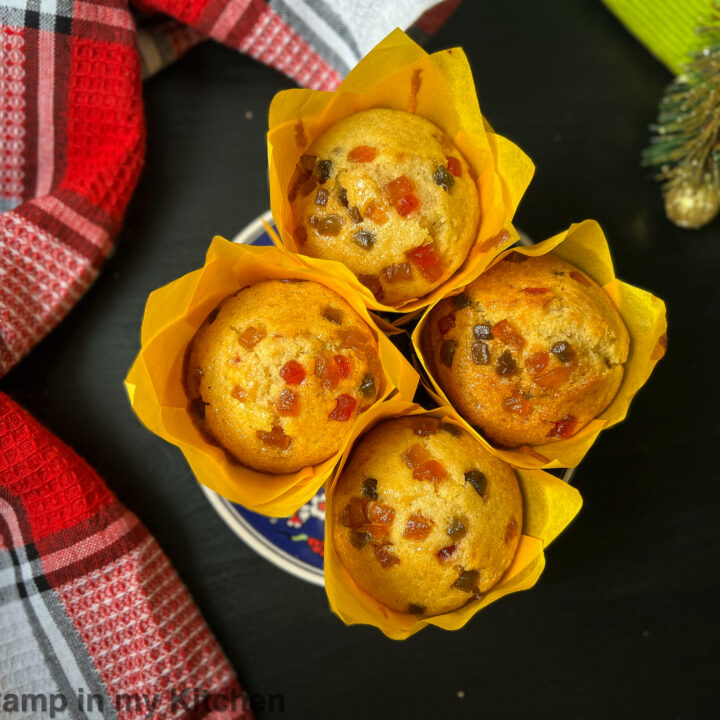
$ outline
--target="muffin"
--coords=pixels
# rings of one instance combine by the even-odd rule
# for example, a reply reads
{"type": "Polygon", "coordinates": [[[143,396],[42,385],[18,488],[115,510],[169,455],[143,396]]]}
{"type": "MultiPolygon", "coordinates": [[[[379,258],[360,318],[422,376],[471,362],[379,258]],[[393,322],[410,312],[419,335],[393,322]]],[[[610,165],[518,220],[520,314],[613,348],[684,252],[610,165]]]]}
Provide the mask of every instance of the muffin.
{"type": "Polygon", "coordinates": [[[452,611],[488,591],[499,581],[511,563],[517,549],[523,521],[522,497],[512,468],[480,445],[475,439],[455,425],[427,417],[407,417],[383,421],[360,439],[337,481],[332,500],[332,537],[336,552],[353,580],[366,592],[392,610],[420,615],[433,615],[452,611]]]}
{"type": "Polygon", "coordinates": [[[356,417],[376,401],[382,382],[376,338],[369,326],[338,294],[316,282],[268,280],[247,287],[226,298],[207,317],[187,349],[185,364],[185,384],[191,413],[204,430],[242,464],[267,473],[289,473],[322,462],[339,450],[356,417]]]}
{"type": "Polygon", "coordinates": [[[465,288],[462,294],[439,301],[427,318],[422,339],[423,352],[432,375],[458,411],[493,443],[506,447],[543,444],[569,438],[609,406],[620,385],[629,348],[629,335],[617,310],[603,289],[572,265],[551,254],[533,258],[513,252],[465,288]]]}
{"type": "Polygon", "coordinates": [[[425,295],[452,275],[464,261],[475,238],[479,217],[478,191],[468,164],[447,136],[428,120],[406,112],[387,109],[374,109],[353,114],[336,123],[320,135],[300,159],[288,190],[294,218],[294,239],[302,254],[343,262],[384,304],[396,305],[425,295]]]}

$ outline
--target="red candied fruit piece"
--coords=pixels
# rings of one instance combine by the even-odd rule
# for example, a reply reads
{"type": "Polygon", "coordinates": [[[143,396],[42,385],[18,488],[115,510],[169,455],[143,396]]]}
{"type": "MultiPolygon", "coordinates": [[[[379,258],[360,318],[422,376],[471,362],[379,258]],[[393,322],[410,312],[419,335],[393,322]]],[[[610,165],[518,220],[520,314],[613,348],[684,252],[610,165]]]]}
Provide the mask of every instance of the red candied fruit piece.
{"type": "Polygon", "coordinates": [[[553,428],[548,434],[549,437],[558,438],[569,438],[574,434],[577,424],[577,419],[571,415],[567,415],[557,422],[555,424],[553,428]]]}
{"type": "Polygon", "coordinates": [[[347,422],[350,418],[357,404],[356,399],[347,394],[342,394],[337,399],[335,408],[331,412],[328,417],[331,420],[342,422],[347,422]]]}
{"type": "Polygon", "coordinates": [[[334,390],[340,382],[340,371],[338,366],[332,359],[329,354],[324,352],[316,356],[314,374],[319,380],[322,387],[328,390],[334,390]]]}
{"type": "Polygon", "coordinates": [[[350,162],[357,163],[364,163],[373,161],[377,155],[377,149],[374,147],[361,145],[354,148],[347,154],[347,158],[350,162]]]}
{"type": "Polygon", "coordinates": [[[457,547],[454,543],[453,545],[447,546],[440,549],[437,553],[438,560],[442,563],[446,563],[450,561],[456,553],[457,547]]]}
{"type": "Polygon", "coordinates": [[[333,359],[338,368],[339,373],[341,378],[345,379],[349,377],[351,368],[351,360],[343,355],[335,355],[333,359]]]}
{"type": "Polygon", "coordinates": [[[461,177],[462,173],[462,167],[460,161],[456,158],[451,156],[447,156],[447,169],[453,176],[457,177],[461,177]]]}
{"type": "Polygon", "coordinates": [[[572,367],[568,365],[564,365],[562,366],[556,367],[534,377],[533,382],[541,387],[548,389],[557,389],[568,380],[572,371],[572,367]]]}
{"type": "Polygon", "coordinates": [[[446,479],[448,475],[447,472],[442,464],[436,460],[432,460],[432,459],[422,464],[420,467],[414,469],[413,474],[413,478],[419,481],[424,481],[436,483],[441,482],[446,479]]]}
{"type": "Polygon", "coordinates": [[[403,532],[403,537],[412,540],[425,540],[433,528],[434,522],[430,519],[424,516],[422,512],[412,513],[408,519],[407,523],[403,532]]]}
{"type": "Polygon", "coordinates": [[[530,402],[520,395],[516,394],[504,400],[503,405],[506,411],[525,417],[531,414],[532,410],[532,406],[530,402]]]}
{"type": "Polygon", "coordinates": [[[256,431],[256,436],[266,445],[281,449],[287,449],[290,445],[292,441],[292,438],[284,433],[283,428],[275,424],[270,432],[260,430],[256,431]]]}
{"type": "Polygon", "coordinates": [[[424,245],[411,249],[404,254],[417,266],[425,277],[432,281],[438,280],[442,275],[442,267],[439,259],[431,245],[424,245]]]}
{"type": "Polygon", "coordinates": [[[251,349],[266,337],[266,332],[263,327],[257,328],[250,326],[241,333],[238,333],[238,340],[241,345],[248,350],[251,349]]]}
{"type": "Polygon", "coordinates": [[[414,469],[431,459],[431,457],[427,451],[420,444],[416,443],[401,454],[403,460],[409,468],[414,469]]]}
{"type": "Polygon", "coordinates": [[[547,293],[549,290],[549,288],[541,287],[527,287],[522,289],[522,293],[523,292],[530,295],[539,295],[547,293]]]}
{"type": "Polygon", "coordinates": [[[402,197],[396,204],[396,211],[403,217],[408,215],[419,207],[420,201],[413,192],[402,197]]]}
{"type": "Polygon", "coordinates": [[[401,176],[384,185],[385,192],[399,214],[405,216],[419,207],[420,202],[414,192],[414,188],[409,179],[405,176],[401,176]]]}
{"type": "Polygon", "coordinates": [[[444,335],[451,329],[455,326],[455,313],[451,313],[443,317],[438,320],[438,328],[441,334],[444,335]]]}
{"type": "Polygon", "coordinates": [[[525,361],[525,368],[534,374],[541,372],[547,365],[549,361],[549,352],[541,351],[536,353],[529,355],[525,361]]]}
{"type": "Polygon", "coordinates": [[[399,564],[400,560],[389,551],[392,546],[392,543],[387,543],[375,544],[374,543],[373,548],[375,556],[382,568],[387,569],[399,564]]]}
{"type": "Polygon", "coordinates": [[[492,326],[492,333],[494,337],[498,338],[505,344],[513,347],[519,351],[525,346],[526,342],[520,333],[506,318],[492,326]]]}
{"type": "Polygon", "coordinates": [[[288,385],[299,385],[306,379],[306,371],[300,363],[293,359],[284,364],[280,371],[280,376],[288,385]]]}
{"type": "Polygon", "coordinates": [[[280,416],[295,417],[300,416],[300,400],[298,395],[287,388],[283,388],[276,403],[276,407],[280,416]]]}

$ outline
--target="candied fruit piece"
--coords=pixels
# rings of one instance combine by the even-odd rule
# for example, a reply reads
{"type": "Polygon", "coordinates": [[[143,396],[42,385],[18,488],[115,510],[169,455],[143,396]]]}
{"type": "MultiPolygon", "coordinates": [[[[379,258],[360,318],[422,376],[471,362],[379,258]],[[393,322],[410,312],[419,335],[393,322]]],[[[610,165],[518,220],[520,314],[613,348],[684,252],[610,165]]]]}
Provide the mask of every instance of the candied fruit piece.
{"type": "Polygon", "coordinates": [[[326,236],[337,236],[340,232],[342,228],[343,222],[342,218],[337,214],[318,215],[312,214],[309,219],[310,224],[316,231],[319,235],[326,236]]]}
{"type": "Polygon", "coordinates": [[[446,546],[440,549],[436,554],[439,561],[444,564],[449,563],[452,559],[456,552],[457,548],[456,544],[451,544],[453,545],[446,546]]]}
{"type": "Polygon", "coordinates": [[[283,450],[289,448],[292,441],[290,436],[286,435],[282,427],[275,424],[270,432],[260,430],[256,431],[256,435],[265,445],[283,450]]]}
{"type": "Polygon", "coordinates": [[[296,417],[300,415],[300,400],[297,394],[288,388],[283,388],[276,403],[276,407],[280,416],[296,417]]]}
{"type": "Polygon", "coordinates": [[[447,340],[442,343],[440,350],[440,354],[441,360],[447,367],[451,367],[453,363],[457,342],[454,340],[447,340]]]}
{"type": "Polygon", "coordinates": [[[577,424],[577,418],[571,415],[567,415],[557,422],[555,424],[552,430],[548,433],[548,437],[565,439],[570,437],[574,434],[577,424]]]}
{"type": "Polygon", "coordinates": [[[333,359],[338,368],[341,379],[345,379],[349,377],[351,368],[351,360],[343,355],[335,355],[333,359]]]}
{"type": "Polygon", "coordinates": [[[461,177],[462,173],[462,167],[460,161],[456,158],[451,156],[447,156],[447,169],[453,176],[457,177],[461,177]]]}
{"type": "Polygon", "coordinates": [[[353,234],[353,241],[358,245],[363,248],[367,250],[371,249],[374,244],[376,240],[376,236],[373,232],[366,230],[360,230],[353,234]]]}
{"type": "Polygon", "coordinates": [[[358,277],[359,281],[370,290],[377,301],[381,302],[384,295],[383,289],[378,277],[376,275],[368,274],[360,274],[358,277]]]}
{"type": "Polygon", "coordinates": [[[505,350],[499,357],[496,366],[496,370],[497,374],[502,376],[512,374],[516,372],[517,367],[516,363],[509,350],[505,350]]]}
{"type": "Polygon", "coordinates": [[[298,361],[291,359],[283,365],[279,373],[281,378],[289,385],[297,385],[303,382],[306,377],[306,372],[303,366],[298,361]]]}
{"type": "Polygon", "coordinates": [[[570,271],[570,277],[580,284],[588,287],[592,287],[592,282],[582,273],[576,270],[570,271]]]}
{"type": "Polygon", "coordinates": [[[260,341],[266,337],[266,333],[265,329],[261,327],[257,328],[250,326],[241,333],[238,332],[238,341],[244,348],[249,350],[255,347],[260,341]]]}
{"type": "Polygon", "coordinates": [[[553,344],[550,349],[550,352],[556,355],[559,360],[564,363],[568,363],[575,359],[577,354],[573,346],[569,343],[565,341],[561,341],[553,344]]]}
{"type": "Polygon", "coordinates": [[[421,418],[416,421],[413,430],[414,434],[423,437],[437,433],[439,429],[439,422],[432,418],[421,418]]]}
{"type": "Polygon", "coordinates": [[[391,526],[394,520],[395,515],[395,511],[393,507],[373,501],[368,503],[365,507],[365,516],[369,525],[391,526]]]}
{"type": "Polygon", "coordinates": [[[446,470],[442,464],[436,460],[431,459],[414,469],[413,474],[413,478],[419,481],[424,481],[436,483],[441,482],[446,479],[448,475],[446,470]]]}
{"type": "Polygon", "coordinates": [[[341,343],[343,348],[353,349],[362,354],[371,355],[375,354],[374,348],[370,345],[370,338],[357,327],[351,326],[342,332],[341,337],[341,343]]]}
{"type": "Polygon", "coordinates": [[[384,569],[388,569],[400,563],[400,560],[389,551],[392,546],[392,543],[387,543],[375,544],[373,546],[374,553],[377,560],[384,569]]]}
{"type": "Polygon", "coordinates": [[[343,313],[340,309],[329,306],[323,310],[322,317],[327,320],[335,324],[340,325],[342,324],[343,317],[343,313]]]}
{"type": "Polygon", "coordinates": [[[447,534],[452,540],[457,541],[466,535],[467,530],[461,518],[455,515],[447,529],[447,534]]]}
{"type": "Polygon", "coordinates": [[[333,161],[325,159],[327,160],[322,160],[317,163],[315,170],[318,180],[323,185],[330,177],[332,170],[333,161]]]}
{"type": "Polygon", "coordinates": [[[356,399],[347,394],[342,394],[337,398],[335,407],[331,412],[328,417],[331,420],[342,422],[347,422],[350,418],[357,404],[356,399]]]}
{"type": "Polygon", "coordinates": [[[510,397],[506,398],[503,403],[503,406],[506,411],[525,417],[531,414],[533,409],[530,402],[520,394],[515,394],[510,397]]]}
{"type": "Polygon", "coordinates": [[[474,364],[481,365],[485,365],[489,364],[491,357],[491,352],[487,343],[483,341],[474,341],[471,347],[471,353],[474,364]]]}
{"type": "Polygon", "coordinates": [[[415,469],[431,459],[431,457],[424,447],[418,443],[416,443],[403,452],[401,456],[403,460],[410,469],[415,469]]]}
{"type": "Polygon", "coordinates": [[[369,501],[362,498],[352,497],[349,504],[345,508],[343,514],[343,524],[347,527],[355,529],[363,527],[366,523],[366,507],[369,501]]]}
{"type": "Polygon", "coordinates": [[[350,542],[353,547],[357,549],[362,549],[369,543],[371,538],[371,534],[367,532],[359,532],[353,529],[349,534],[350,542]]]}
{"type": "Polygon", "coordinates": [[[409,179],[405,176],[401,176],[388,183],[384,186],[385,191],[392,204],[401,216],[405,216],[419,207],[420,202],[414,192],[413,186],[409,179]]]}
{"type": "Polygon", "coordinates": [[[359,387],[359,391],[363,396],[367,398],[371,398],[375,396],[376,392],[375,381],[373,374],[371,372],[367,372],[363,377],[359,387]]]}
{"type": "Polygon", "coordinates": [[[327,202],[329,198],[329,192],[324,188],[320,188],[317,193],[315,201],[315,205],[320,206],[326,206],[327,202]]]}
{"type": "Polygon", "coordinates": [[[373,500],[378,500],[377,487],[377,479],[373,478],[366,478],[363,482],[361,486],[361,494],[373,500]]]}
{"type": "Polygon", "coordinates": [[[319,380],[322,387],[327,390],[334,390],[340,382],[340,370],[336,364],[328,353],[323,352],[316,356],[314,374],[319,380]]]}
{"type": "Polygon", "coordinates": [[[362,222],[363,218],[359,210],[356,206],[354,206],[348,209],[348,214],[350,218],[354,224],[358,224],[362,222]]]}
{"type": "Polygon", "coordinates": [[[425,540],[431,531],[434,524],[432,520],[424,516],[422,512],[417,512],[409,516],[403,532],[403,537],[412,540],[425,540]]]}
{"type": "Polygon", "coordinates": [[[340,188],[338,195],[338,200],[341,205],[348,208],[348,203],[347,190],[344,188],[340,188]]]}
{"type": "Polygon", "coordinates": [[[392,283],[402,281],[408,281],[412,279],[412,267],[407,263],[400,263],[398,264],[392,264],[382,269],[381,274],[386,281],[392,283]]]}
{"type": "Polygon", "coordinates": [[[379,224],[384,224],[387,220],[387,216],[383,209],[372,199],[365,207],[363,211],[363,216],[379,224]]]}
{"type": "Polygon", "coordinates": [[[475,570],[463,570],[453,585],[457,589],[463,592],[470,593],[474,591],[480,576],[479,572],[475,570]]]}
{"type": "Polygon", "coordinates": [[[441,334],[444,335],[451,329],[455,326],[455,313],[451,313],[443,317],[438,320],[438,328],[441,334]]]}
{"type": "Polygon", "coordinates": [[[533,377],[533,382],[543,388],[548,389],[556,389],[563,385],[569,378],[572,371],[571,367],[567,365],[557,367],[553,368],[533,377]]]}
{"type": "Polygon", "coordinates": [[[439,258],[435,252],[431,245],[422,245],[407,251],[405,254],[419,269],[426,278],[432,281],[439,279],[442,275],[442,268],[439,258]]]}
{"type": "Polygon", "coordinates": [[[530,373],[536,374],[542,371],[547,365],[549,361],[549,353],[542,351],[531,354],[525,359],[525,367],[530,373]]]}
{"type": "Polygon", "coordinates": [[[487,479],[484,473],[477,469],[473,469],[466,472],[464,476],[465,482],[470,484],[475,489],[478,494],[484,498],[487,487],[487,479]]]}
{"type": "Polygon", "coordinates": [[[248,395],[246,390],[240,386],[237,385],[233,387],[230,393],[231,397],[241,402],[247,399],[247,395],[248,395]]]}
{"type": "Polygon", "coordinates": [[[373,161],[377,155],[377,149],[374,147],[361,145],[354,148],[347,154],[348,161],[355,163],[365,163],[373,161]]]}
{"type": "Polygon", "coordinates": [[[515,519],[512,517],[506,528],[505,537],[504,539],[506,544],[510,542],[518,535],[519,531],[518,525],[515,519]]]}
{"type": "Polygon", "coordinates": [[[527,287],[522,289],[522,293],[523,292],[529,295],[539,295],[547,293],[549,290],[549,288],[543,287],[527,287]]]}
{"type": "Polygon", "coordinates": [[[520,351],[525,346],[526,342],[516,327],[506,319],[504,319],[492,326],[493,336],[498,338],[504,343],[520,351]]]}
{"type": "Polygon", "coordinates": [[[456,309],[461,310],[472,305],[472,299],[466,293],[462,292],[451,299],[456,309]]]}
{"type": "Polygon", "coordinates": [[[440,425],[440,429],[445,432],[456,438],[462,436],[462,430],[457,426],[451,423],[442,422],[440,425]]]}
{"type": "Polygon", "coordinates": [[[420,204],[420,201],[414,193],[410,193],[410,194],[403,196],[395,205],[397,211],[402,217],[406,216],[418,208],[420,204]]]}
{"type": "Polygon", "coordinates": [[[447,193],[454,184],[454,178],[452,173],[444,166],[439,166],[433,174],[433,178],[436,184],[442,187],[447,193]]]}
{"type": "Polygon", "coordinates": [[[475,337],[479,340],[488,341],[494,339],[492,332],[491,324],[480,323],[482,324],[476,324],[473,328],[473,333],[475,337]]]}

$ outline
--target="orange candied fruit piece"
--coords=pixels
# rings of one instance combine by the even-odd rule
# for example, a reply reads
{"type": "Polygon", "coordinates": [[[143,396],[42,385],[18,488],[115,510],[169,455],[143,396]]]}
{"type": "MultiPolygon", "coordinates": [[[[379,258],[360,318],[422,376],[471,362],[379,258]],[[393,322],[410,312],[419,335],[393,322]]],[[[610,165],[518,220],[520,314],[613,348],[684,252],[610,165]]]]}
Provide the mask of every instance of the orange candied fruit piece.
{"type": "Polygon", "coordinates": [[[422,512],[412,513],[408,519],[407,523],[403,532],[403,537],[412,540],[425,540],[433,528],[434,522],[430,519],[424,516],[422,512]]]}
{"type": "Polygon", "coordinates": [[[549,288],[543,287],[527,287],[522,289],[522,293],[523,292],[529,295],[539,295],[547,293],[549,290],[549,288]]]}
{"type": "Polygon", "coordinates": [[[362,354],[368,355],[374,355],[375,351],[371,344],[370,338],[358,328],[354,325],[342,331],[340,338],[342,347],[354,350],[362,354]]]}
{"type": "Polygon", "coordinates": [[[287,449],[290,445],[293,439],[286,435],[282,427],[275,424],[270,432],[260,430],[256,431],[256,436],[265,444],[271,447],[282,449],[287,449]]]}
{"type": "Polygon", "coordinates": [[[401,454],[403,460],[410,469],[415,469],[427,461],[431,460],[431,457],[422,445],[415,443],[401,454]]]}
{"type": "Polygon", "coordinates": [[[401,176],[384,185],[384,189],[392,205],[401,216],[406,216],[418,208],[421,203],[414,192],[414,188],[410,180],[405,176],[401,176]]]}
{"type": "Polygon", "coordinates": [[[532,354],[527,357],[525,361],[525,368],[535,375],[545,369],[549,361],[549,352],[541,351],[532,354]]]}
{"type": "Polygon", "coordinates": [[[426,436],[436,434],[440,429],[440,423],[437,419],[431,418],[421,418],[416,421],[413,431],[417,436],[426,436]]]}
{"type": "Polygon", "coordinates": [[[340,370],[338,366],[332,359],[328,353],[322,352],[316,357],[315,362],[314,374],[319,380],[322,387],[327,390],[334,390],[340,382],[340,370]]]}
{"type": "Polygon", "coordinates": [[[298,394],[287,388],[283,388],[276,403],[276,407],[280,416],[296,417],[300,415],[300,400],[298,394]]]}
{"type": "Polygon", "coordinates": [[[450,156],[446,156],[447,160],[447,169],[453,176],[457,177],[461,177],[462,173],[462,167],[460,161],[455,157],[450,156]]]}
{"type": "Polygon", "coordinates": [[[559,438],[565,439],[570,437],[574,434],[577,424],[577,418],[571,415],[567,415],[557,422],[555,424],[552,430],[548,433],[548,437],[559,438]]]}
{"type": "Polygon", "coordinates": [[[339,374],[342,379],[345,379],[349,377],[351,369],[351,360],[343,355],[335,355],[333,359],[335,364],[338,368],[339,374]]]}
{"type": "Polygon", "coordinates": [[[403,281],[408,281],[412,279],[412,267],[407,263],[403,262],[398,264],[392,264],[385,267],[380,271],[383,277],[387,282],[391,283],[403,281]]]}
{"type": "Polygon", "coordinates": [[[350,162],[357,163],[364,163],[373,161],[377,155],[377,149],[374,147],[362,145],[354,148],[347,154],[347,158],[350,162]]]}
{"type": "Polygon", "coordinates": [[[592,287],[592,282],[582,273],[576,270],[570,271],[570,277],[580,284],[588,287],[592,287]]]}
{"type": "Polygon", "coordinates": [[[492,333],[494,337],[498,338],[505,344],[520,350],[525,346],[526,341],[517,329],[506,318],[492,326],[492,333]]]}
{"type": "Polygon", "coordinates": [[[519,394],[516,394],[504,400],[503,405],[506,411],[525,417],[531,414],[532,410],[532,406],[530,402],[519,394]]]}
{"type": "Polygon", "coordinates": [[[248,350],[254,348],[260,341],[266,337],[266,332],[264,328],[255,328],[254,326],[250,326],[241,333],[238,333],[238,340],[241,345],[248,350]]]}
{"type": "Polygon", "coordinates": [[[365,207],[362,212],[363,217],[371,220],[378,224],[384,224],[388,219],[384,210],[379,206],[375,200],[370,200],[365,207]]]}
{"type": "Polygon", "coordinates": [[[280,376],[288,385],[297,385],[302,383],[306,377],[306,372],[302,365],[293,358],[283,365],[280,371],[280,376]]]}
{"type": "Polygon", "coordinates": [[[247,399],[248,394],[246,390],[240,386],[236,384],[231,391],[230,394],[233,398],[241,402],[247,399]]]}
{"type": "Polygon", "coordinates": [[[360,274],[357,279],[370,290],[377,301],[381,302],[384,295],[384,291],[378,277],[372,274],[360,274]]]}
{"type": "Polygon", "coordinates": [[[554,368],[534,377],[532,381],[541,387],[548,389],[554,389],[558,388],[568,380],[572,370],[572,367],[568,365],[559,366],[554,368]]]}
{"type": "Polygon", "coordinates": [[[335,407],[331,412],[328,417],[331,420],[342,422],[347,422],[350,418],[357,404],[357,400],[349,394],[342,394],[337,398],[335,407]]]}
{"type": "Polygon", "coordinates": [[[417,266],[425,277],[432,281],[438,280],[442,275],[442,268],[439,258],[435,252],[431,245],[422,245],[410,250],[405,253],[408,258],[417,266]]]}
{"type": "Polygon", "coordinates": [[[373,548],[375,556],[382,568],[387,569],[399,564],[400,560],[389,551],[392,546],[392,543],[387,543],[375,544],[374,543],[373,548]]]}
{"type": "Polygon", "coordinates": [[[366,524],[365,508],[370,500],[356,497],[352,497],[348,506],[346,506],[343,521],[346,526],[353,529],[358,529],[366,524]]]}
{"type": "Polygon", "coordinates": [[[445,480],[448,475],[446,470],[442,464],[436,460],[431,459],[413,470],[413,478],[420,481],[424,481],[436,483],[445,480]]]}

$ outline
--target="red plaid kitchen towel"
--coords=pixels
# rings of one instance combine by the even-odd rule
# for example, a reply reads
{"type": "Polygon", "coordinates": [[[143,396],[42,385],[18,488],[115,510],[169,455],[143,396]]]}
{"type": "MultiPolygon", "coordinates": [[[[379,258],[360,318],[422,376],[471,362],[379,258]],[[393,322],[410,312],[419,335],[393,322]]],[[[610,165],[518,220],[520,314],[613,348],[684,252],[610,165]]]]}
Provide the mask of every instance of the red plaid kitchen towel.
{"type": "Polygon", "coordinates": [[[138,718],[251,720],[249,704],[226,658],[162,550],[137,517],[119,503],[93,469],[5,395],[0,392],[0,718],[75,718],[128,720],[138,718]]]}
{"type": "MultiPolygon", "coordinates": [[[[145,138],[141,90],[141,53],[145,73],[149,75],[205,37],[211,37],[278,69],[306,87],[331,91],[343,76],[374,44],[396,26],[408,27],[439,0],[154,0],[142,0],[142,12],[159,11],[168,16],[138,35],[127,0],[0,0],[0,377],[4,374],[62,319],[92,281],[112,245],[142,166],[145,138]]],[[[447,0],[420,19],[420,31],[432,32],[460,0],[447,0]]]]}

